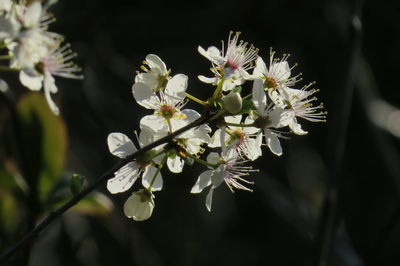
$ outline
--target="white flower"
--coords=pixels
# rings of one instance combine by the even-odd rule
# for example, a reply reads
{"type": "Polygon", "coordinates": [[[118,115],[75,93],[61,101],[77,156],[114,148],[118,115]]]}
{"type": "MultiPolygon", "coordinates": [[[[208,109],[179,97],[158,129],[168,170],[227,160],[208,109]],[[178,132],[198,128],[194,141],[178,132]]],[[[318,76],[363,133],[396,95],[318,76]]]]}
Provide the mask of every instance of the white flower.
{"type": "Polygon", "coordinates": [[[235,86],[243,84],[245,80],[252,77],[246,72],[253,67],[253,61],[256,59],[258,51],[253,45],[248,46],[248,42],[239,41],[240,32],[236,32],[233,36],[233,32],[230,32],[227,45],[226,51],[224,51],[224,46],[221,51],[213,45],[206,50],[200,46],[198,48],[198,52],[209,60],[210,60],[213,65],[212,70],[216,77],[209,78],[202,76],[197,77],[203,82],[217,84],[222,79],[225,81],[222,89],[224,91],[231,91],[235,86]]]}
{"type": "Polygon", "coordinates": [[[271,104],[267,106],[267,97],[264,91],[263,87],[263,83],[261,79],[254,80],[252,95],[252,99],[253,103],[256,108],[256,112],[254,112],[254,120],[248,116],[245,122],[248,123],[254,123],[257,128],[258,126],[258,131],[264,133],[266,144],[270,149],[272,153],[279,156],[282,155],[282,149],[278,138],[280,135],[278,131],[271,129],[282,127],[281,122],[283,109],[277,107],[273,108],[271,104]]]}
{"type": "MultiPolygon", "coordinates": [[[[245,157],[252,161],[256,160],[260,156],[262,155],[261,147],[262,143],[262,134],[258,128],[252,127],[247,127],[233,126],[229,125],[227,126],[216,130],[208,147],[221,147],[221,141],[225,140],[224,141],[228,148],[235,148],[240,157],[245,157]]],[[[235,116],[228,116],[224,118],[226,123],[239,124],[242,119],[242,115],[237,115],[235,116]]]]}
{"type": "MultiPolygon", "coordinates": [[[[186,152],[193,155],[204,152],[204,150],[201,146],[202,144],[210,142],[210,138],[209,133],[211,132],[211,128],[207,125],[202,125],[195,128],[190,129],[181,134],[177,136],[173,139],[179,147],[179,150],[182,149],[186,152]]],[[[140,123],[142,129],[146,129],[152,132],[153,141],[161,138],[167,136],[170,132],[168,126],[160,127],[158,117],[155,121],[154,118],[157,116],[146,116],[142,118],[140,123]]],[[[178,155],[175,154],[167,158],[167,165],[170,171],[174,173],[178,173],[182,172],[184,165],[184,161],[179,154],[178,150],[178,155]]],[[[189,109],[182,110],[182,112],[186,117],[179,121],[179,127],[175,127],[175,131],[183,126],[191,123],[200,118],[200,114],[193,110],[189,109]]],[[[178,125],[175,121],[174,126],[178,125]]]]}
{"type": "Polygon", "coordinates": [[[258,78],[263,80],[263,87],[272,90],[288,86],[292,86],[299,81],[300,74],[291,78],[291,71],[296,65],[290,67],[287,61],[289,55],[284,53],[282,59],[274,58],[275,53],[271,47],[270,54],[270,60],[268,68],[261,57],[257,58],[255,67],[253,71],[253,78],[258,80],[258,78]]]}
{"type": "Polygon", "coordinates": [[[166,67],[165,63],[156,55],[152,54],[146,55],[146,59],[143,63],[145,64],[140,68],[146,73],[138,73],[135,78],[135,83],[142,83],[147,85],[152,91],[164,90],[168,81],[170,78],[170,71],[166,67]],[[145,67],[146,64],[149,68],[145,67]]]}
{"type": "Polygon", "coordinates": [[[191,189],[191,193],[198,193],[202,192],[204,188],[210,186],[210,189],[207,195],[206,200],[206,206],[209,212],[211,210],[213,191],[223,183],[224,181],[232,192],[234,192],[234,189],[240,189],[249,191],[253,191],[239,182],[243,182],[249,184],[253,184],[253,182],[248,181],[242,178],[244,176],[249,175],[249,171],[250,172],[258,171],[250,167],[242,166],[246,161],[242,160],[238,155],[233,149],[229,149],[222,152],[220,157],[218,153],[213,152],[208,155],[207,160],[208,163],[218,165],[215,169],[205,171],[200,175],[195,184],[191,189]]]}
{"type": "Polygon", "coordinates": [[[317,89],[306,90],[315,83],[312,83],[300,89],[295,89],[284,87],[278,90],[271,94],[271,97],[277,106],[281,107],[284,111],[282,115],[281,124],[283,126],[287,126],[296,134],[303,135],[308,133],[302,129],[300,124],[297,121],[297,117],[300,117],[309,121],[314,122],[326,122],[326,112],[320,111],[323,107],[322,103],[316,106],[311,105],[313,101],[317,100],[317,97],[310,97],[318,91],[317,89]]]}
{"type": "Polygon", "coordinates": [[[129,198],[128,198],[123,207],[125,215],[129,218],[131,218],[136,221],[140,221],[147,220],[152,214],[155,205],[154,200],[154,195],[148,189],[143,189],[133,193],[129,198]]]}
{"type": "MultiPolygon", "coordinates": [[[[155,166],[145,158],[139,158],[127,164],[114,173],[114,177],[108,180],[107,184],[107,188],[112,194],[123,192],[129,189],[134,184],[138,177],[142,174],[142,185],[148,189],[155,175],[157,174],[155,181],[151,188],[154,192],[162,189],[163,182],[161,174],[155,166]]],[[[130,139],[125,135],[121,133],[110,133],[107,140],[109,149],[112,154],[120,158],[125,158],[138,150],[130,139]]],[[[144,146],[149,140],[151,133],[146,132],[140,135],[140,144],[144,146]]]]}
{"type": "Polygon", "coordinates": [[[133,85],[132,90],[135,99],[137,103],[148,109],[151,109],[155,111],[153,115],[145,116],[141,121],[141,126],[146,126],[152,130],[155,131],[163,130],[163,128],[167,127],[170,133],[182,127],[187,124],[185,120],[193,112],[180,111],[180,108],[184,105],[185,93],[187,85],[187,76],[183,74],[177,74],[168,81],[164,90],[156,92],[146,84],[141,82],[138,82],[133,85]]]}
{"type": "MultiPolygon", "coordinates": [[[[20,80],[23,85],[32,90],[36,91],[41,89],[43,83],[45,97],[50,108],[56,115],[60,114],[58,108],[53,101],[51,97],[51,93],[55,93],[58,91],[53,76],[58,76],[66,78],[79,79],[83,77],[74,73],[82,70],[70,61],[70,60],[77,55],[69,49],[69,44],[59,48],[58,44],[47,50],[45,46],[38,46],[36,52],[30,55],[37,58],[30,58],[33,64],[25,63],[20,63],[28,58],[19,54],[16,58],[25,58],[18,61],[23,67],[20,72],[20,80]]],[[[22,46],[18,46],[18,50],[22,46]]]]}

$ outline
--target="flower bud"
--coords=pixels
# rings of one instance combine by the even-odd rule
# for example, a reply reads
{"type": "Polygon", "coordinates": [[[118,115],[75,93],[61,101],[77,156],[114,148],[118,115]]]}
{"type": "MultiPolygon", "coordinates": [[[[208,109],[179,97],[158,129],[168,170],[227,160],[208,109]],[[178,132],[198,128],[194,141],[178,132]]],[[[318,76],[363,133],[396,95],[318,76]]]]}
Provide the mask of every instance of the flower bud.
{"type": "Polygon", "coordinates": [[[136,221],[140,221],[147,220],[152,214],[155,204],[153,199],[154,195],[148,189],[143,189],[133,193],[127,200],[124,205],[124,212],[127,217],[132,219],[136,221]]]}
{"type": "Polygon", "coordinates": [[[242,99],[239,93],[237,92],[232,92],[227,95],[228,96],[223,97],[223,109],[232,114],[236,114],[240,112],[242,108],[242,99]]]}

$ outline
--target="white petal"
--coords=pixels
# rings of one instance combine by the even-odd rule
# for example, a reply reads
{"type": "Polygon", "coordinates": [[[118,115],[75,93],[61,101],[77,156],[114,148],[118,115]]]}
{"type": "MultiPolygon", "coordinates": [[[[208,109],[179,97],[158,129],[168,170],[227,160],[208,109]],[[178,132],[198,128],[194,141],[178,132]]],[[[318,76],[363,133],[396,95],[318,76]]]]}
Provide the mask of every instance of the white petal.
{"type": "Polygon", "coordinates": [[[156,178],[151,189],[153,191],[159,191],[161,190],[163,185],[163,180],[160,171],[157,170],[159,169],[152,165],[148,165],[150,166],[147,166],[143,174],[142,179],[142,184],[145,188],[149,188],[150,185],[157,171],[158,171],[157,177],[156,178]]]}
{"type": "Polygon", "coordinates": [[[115,177],[108,180],[107,184],[107,188],[110,192],[114,194],[123,192],[129,189],[134,183],[137,180],[138,176],[138,165],[134,162],[130,162],[115,172],[115,177]]]}
{"type": "Polygon", "coordinates": [[[138,104],[148,109],[150,109],[157,110],[161,104],[159,99],[156,95],[155,93],[150,87],[143,83],[135,83],[132,87],[133,96],[138,104]]]}
{"type": "Polygon", "coordinates": [[[264,132],[267,146],[270,148],[271,152],[278,156],[281,156],[282,154],[282,149],[278,138],[276,135],[269,130],[267,128],[264,132]]]}
{"type": "Polygon", "coordinates": [[[151,90],[155,90],[157,89],[159,85],[159,81],[157,80],[157,76],[151,73],[139,73],[135,78],[135,83],[143,83],[147,85],[151,90]]]}
{"type": "Polygon", "coordinates": [[[211,142],[207,145],[211,148],[220,147],[221,145],[221,139],[220,135],[221,133],[221,129],[217,129],[211,139],[211,142]]]}
{"type": "Polygon", "coordinates": [[[125,134],[121,133],[110,133],[108,136],[107,141],[110,152],[114,155],[120,158],[124,158],[132,154],[137,150],[132,141],[125,134]]]}
{"type": "Polygon", "coordinates": [[[175,156],[175,158],[168,158],[167,161],[167,165],[169,169],[172,173],[181,173],[184,166],[184,162],[182,158],[178,156],[175,156]]]}
{"type": "Polygon", "coordinates": [[[165,91],[164,90],[166,100],[169,105],[173,105],[174,106],[185,98],[185,93],[187,86],[188,78],[186,75],[182,74],[178,74],[168,81],[165,91]]]}
{"type": "Polygon", "coordinates": [[[146,60],[148,63],[151,69],[151,71],[164,76],[165,75],[167,74],[167,69],[165,64],[158,56],[153,54],[150,54],[146,56],[146,60]]]}
{"type": "Polygon", "coordinates": [[[140,121],[140,126],[141,128],[145,128],[148,130],[155,132],[163,131],[167,130],[168,132],[168,129],[163,117],[155,115],[146,115],[148,116],[144,116],[140,121]]]}
{"type": "MultiPolygon", "coordinates": [[[[242,131],[246,133],[247,134],[254,134],[260,131],[260,129],[255,127],[243,127],[242,131]]],[[[254,120],[252,119],[248,116],[245,120],[245,124],[250,124],[254,123],[254,120]]]]}
{"type": "Polygon", "coordinates": [[[224,180],[224,167],[222,165],[218,167],[218,168],[213,171],[211,178],[212,183],[212,187],[216,188],[221,185],[224,180]]]}
{"type": "Polygon", "coordinates": [[[143,200],[143,196],[140,194],[144,192],[139,191],[134,193],[129,197],[125,203],[123,208],[125,215],[129,218],[131,218],[136,221],[141,221],[146,220],[151,217],[155,205],[152,194],[147,200],[143,200]]]}
{"type": "Polygon", "coordinates": [[[209,47],[206,52],[201,46],[198,46],[198,52],[209,60],[213,63],[217,65],[224,63],[224,59],[221,56],[219,49],[213,46],[209,47]]]}
{"type": "Polygon", "coordinates": [[[254,104],[254,105],[257,109],[259,111],[260,115],[264,115],[265,109],[266,109],[267,101],[266,95],[263,88],[263,81],[260,79],[256,79],[253,83],[252,96],[252,100],[254,104]]]}
{"type": "Polygon", "coordinates": [[[272,73],[274,77],[278,80],[282,82],[284,82],[290,77],[291,71],[290,73],[290,68],[287,62],[285,61],[281,62],[280,62],[273,64],[272,69],[273,73],[272,73]]]}
{"type": "Polygon", "coordinates": [[[213,193],[214,189],[212,186],[209,191],[209,192],[206,197],[206,201],[205,203],[208,211],[211,212],[212,200],[213,193]]]}
{"type": "Polygon", "coordinates": [[[43,76],[38,74],[37,72],[37,75],[32,75],[32,72],[27,69],[22,69],[19,74],[19,78],[21,82],[23,85],[31,90],[36,91],[40,90],[42,87],[43,76]]]}
{"type": "Polygon", "coordinates": [[[60,114],[59,113],[59,109],[58,108],[52,99],[50,94],[51,92],[55,92],[57,91],[57,87],[55,85],[55,81],[53,77],[47,72],[45,72],[43,86],[44,84],[44,92],[46,100],[52,112],[56,115],[60,114]]]}
{"type": "Polygon", "coordinates": [[[228,116],[224,117],[225,121],[229,123],[239,124],[240,123],[242,119],[242,115],[236,115],[234,116],[228,116]]]}
{"type": "Polygon", "coordinates": [[[198,193],[202,192],[203,189],[208,186],[211,185],[211,176],[213,171],[211,170],[206,170],[208,171],[204,171],[198,178],[194,186],[192,187],[191,192],[192,193],[198,193]]]}
{"type": "Polygon", "coordinates": [[[198,78],[201,82],[209,84],[215,83],[217,82],[217,78],[213,77],[212,78],[206,77],[202,75],[198,75],[198,78]]]}
{"type": "Polygon", "coordinates": [[[264,76],[268,73],[267,68],[262,58],[261,57],[257,57],[255,64],[255,67],[253,71],[253,77],[256,78],[260,78],[264,76]]]}
{"type": "Polygon", "coordinates": [[[38,27],[40,22],[40,19],[42,11],[42,7],[40,1],[34,1],[28,6],[24,15],[23,22],[24,22],[24,26],[28,28],[38,27]]]}
{"type": "Polygon", "coordinates": [[[303,130],[301,127],[301,126],[297,121],[296,117],[295,117],[291,120],[291,124],[290,122],[289,125],[290,128],[293,132],[294,133],[298,135],[304,135],[308,133],[308,132],[303,130]]]}
{"type": "Polygon", "coordinates": [[[256,160],[260,155],[260,146],[257,144],[259,144],[256,139],[249,138],[244,142],[245,144],[246,149],[244,149],[244,152],[247,158],[252,161],[256,160]]]}
{"type": "Polygon", "coordinates": [[[201,117],[201,116],[197,111],[190,109],[186,109],[181,111],[186,116],[185,120],[188,124],[193,122],[201,117]]]}

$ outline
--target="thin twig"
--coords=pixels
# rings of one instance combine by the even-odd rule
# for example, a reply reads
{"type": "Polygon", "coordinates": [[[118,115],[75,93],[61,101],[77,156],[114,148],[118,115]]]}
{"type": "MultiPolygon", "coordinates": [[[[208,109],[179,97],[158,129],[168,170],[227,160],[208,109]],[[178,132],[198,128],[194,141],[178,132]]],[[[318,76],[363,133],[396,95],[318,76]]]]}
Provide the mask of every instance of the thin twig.
{"type": "Polygon", "coordinates": [[[54,211],[53,211],[42,221],[29,233],[23,238],[12,246],[7,250],[0,256],[0,262],[5,261],[25,245],[30,242],[50,224],[56,219],[76,204],[82,199],[90,193],[98,186],[106,180],[114,176],[114,172],[115,172],[123,166],[129,162],[133,160],[144,153],[160,145],[170,142],[173,138],[182,133],[190,129],[200,125],[207,121],[208,117],[204,116],[198,119],[192,123],[187,125],[176,131],[138,150],[131,155],[123,159],[117,164],[101,175],[96,181],[79,193],[75,195],[72,199],[54,211]]]}

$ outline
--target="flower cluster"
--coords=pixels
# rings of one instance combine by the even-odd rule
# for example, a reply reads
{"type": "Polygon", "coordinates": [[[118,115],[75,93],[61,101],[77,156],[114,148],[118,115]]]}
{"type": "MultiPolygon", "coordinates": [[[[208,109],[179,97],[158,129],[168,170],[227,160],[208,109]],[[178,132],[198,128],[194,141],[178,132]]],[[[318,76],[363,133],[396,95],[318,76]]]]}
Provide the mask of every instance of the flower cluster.
{"type": "Polygon", "coordinates": [[[81,70],[74,64],[70,60],[76,56],[70,49],[69,44],[63,44],[64,37],[54,32],[48,31],[48,25],[56,19],[47,10],[56,0],[46,1],[46,4],[42,4],[41,1],[22,1],[0,0],[0,44],[2,48],[6,48],[8,55],[1,58],[10,60],[9,68],[13,70],[19,71],[19,78],[22,84],[30,90],[37,91],[43,87],[46,100],[53,113],[59,114],[59,109],[50,96],[58,91],[53,75],[66,78],[81,79],[81,75],[75,74],[81,70]]]}
{"type": "MultiPolygon", "coordinates": [[[[188,78],[185,74],[173,74],[159,57],[153,54],[147,55],[142,67],[143,72],[137,72],[132,89],[134,98],[138,104],[149,110],[150,114],[143,117],[140,122],[140,134],[137,139],[141,147],[168,135],[185,126],[189,125],[201,117],[206,117],[204,124],[195,126],[175,137],[168,143],[159,146],[130,162],[115,173],[115,177],[108,181],[107,188],[112,193],[119,193],[130,189],[137,179],[141,178],[143,188],[135,192],[129,197],[124,206],[126,216],[138,221],[149,219],[155,205],[153,192],[161,190],[163,185],[161,170],[166,166],[172,173],[181,173],[185,164],[199,163],[207,168],[198,178],[190,193],[199,193],[208,188],[206,199],[206,207],[211,212],[213,191],[224,182],[233,193],[235,189],[253,191],[248,186],[254,183],[244,178],[256,170],[247,165],[262,155],[262,146],[266,146],[274,154],[278,156],[282,155],[281,138],[286,138],[291,133],[299,135],[307,134],[297,119],[301,118],[314,122],[324,122],[326,113],[322,111],[322,104],[314,105],[316,89],[311,89],[312,83],[299,89],[294,87],[300,80],[300,75],[292,76],[293,67],[289,66],[287,54],[280,59],[275,57],[275,53],[271,48],[268,67],[258,53],[258,49],[239,39],[240,33],[231,33],[225,46],[221,50],[213,46],[206,49],[199,47],[197,51],[211,62],[212,77],[198,76],[201,81],[215,87],[210,92],[210,97],[204,102],[187,92],[188,78]],[[186,103],[190,100],[202,105],[202,115],[193,109],[183,109],[186,103]],[[246,89],[245,84],[251,84],[246,89]]],[[[111,133],[108,137],[108,146],[113,155],[124,158],[134,153],[136,148],[132,141],[123,133],[111,133]]]]}

